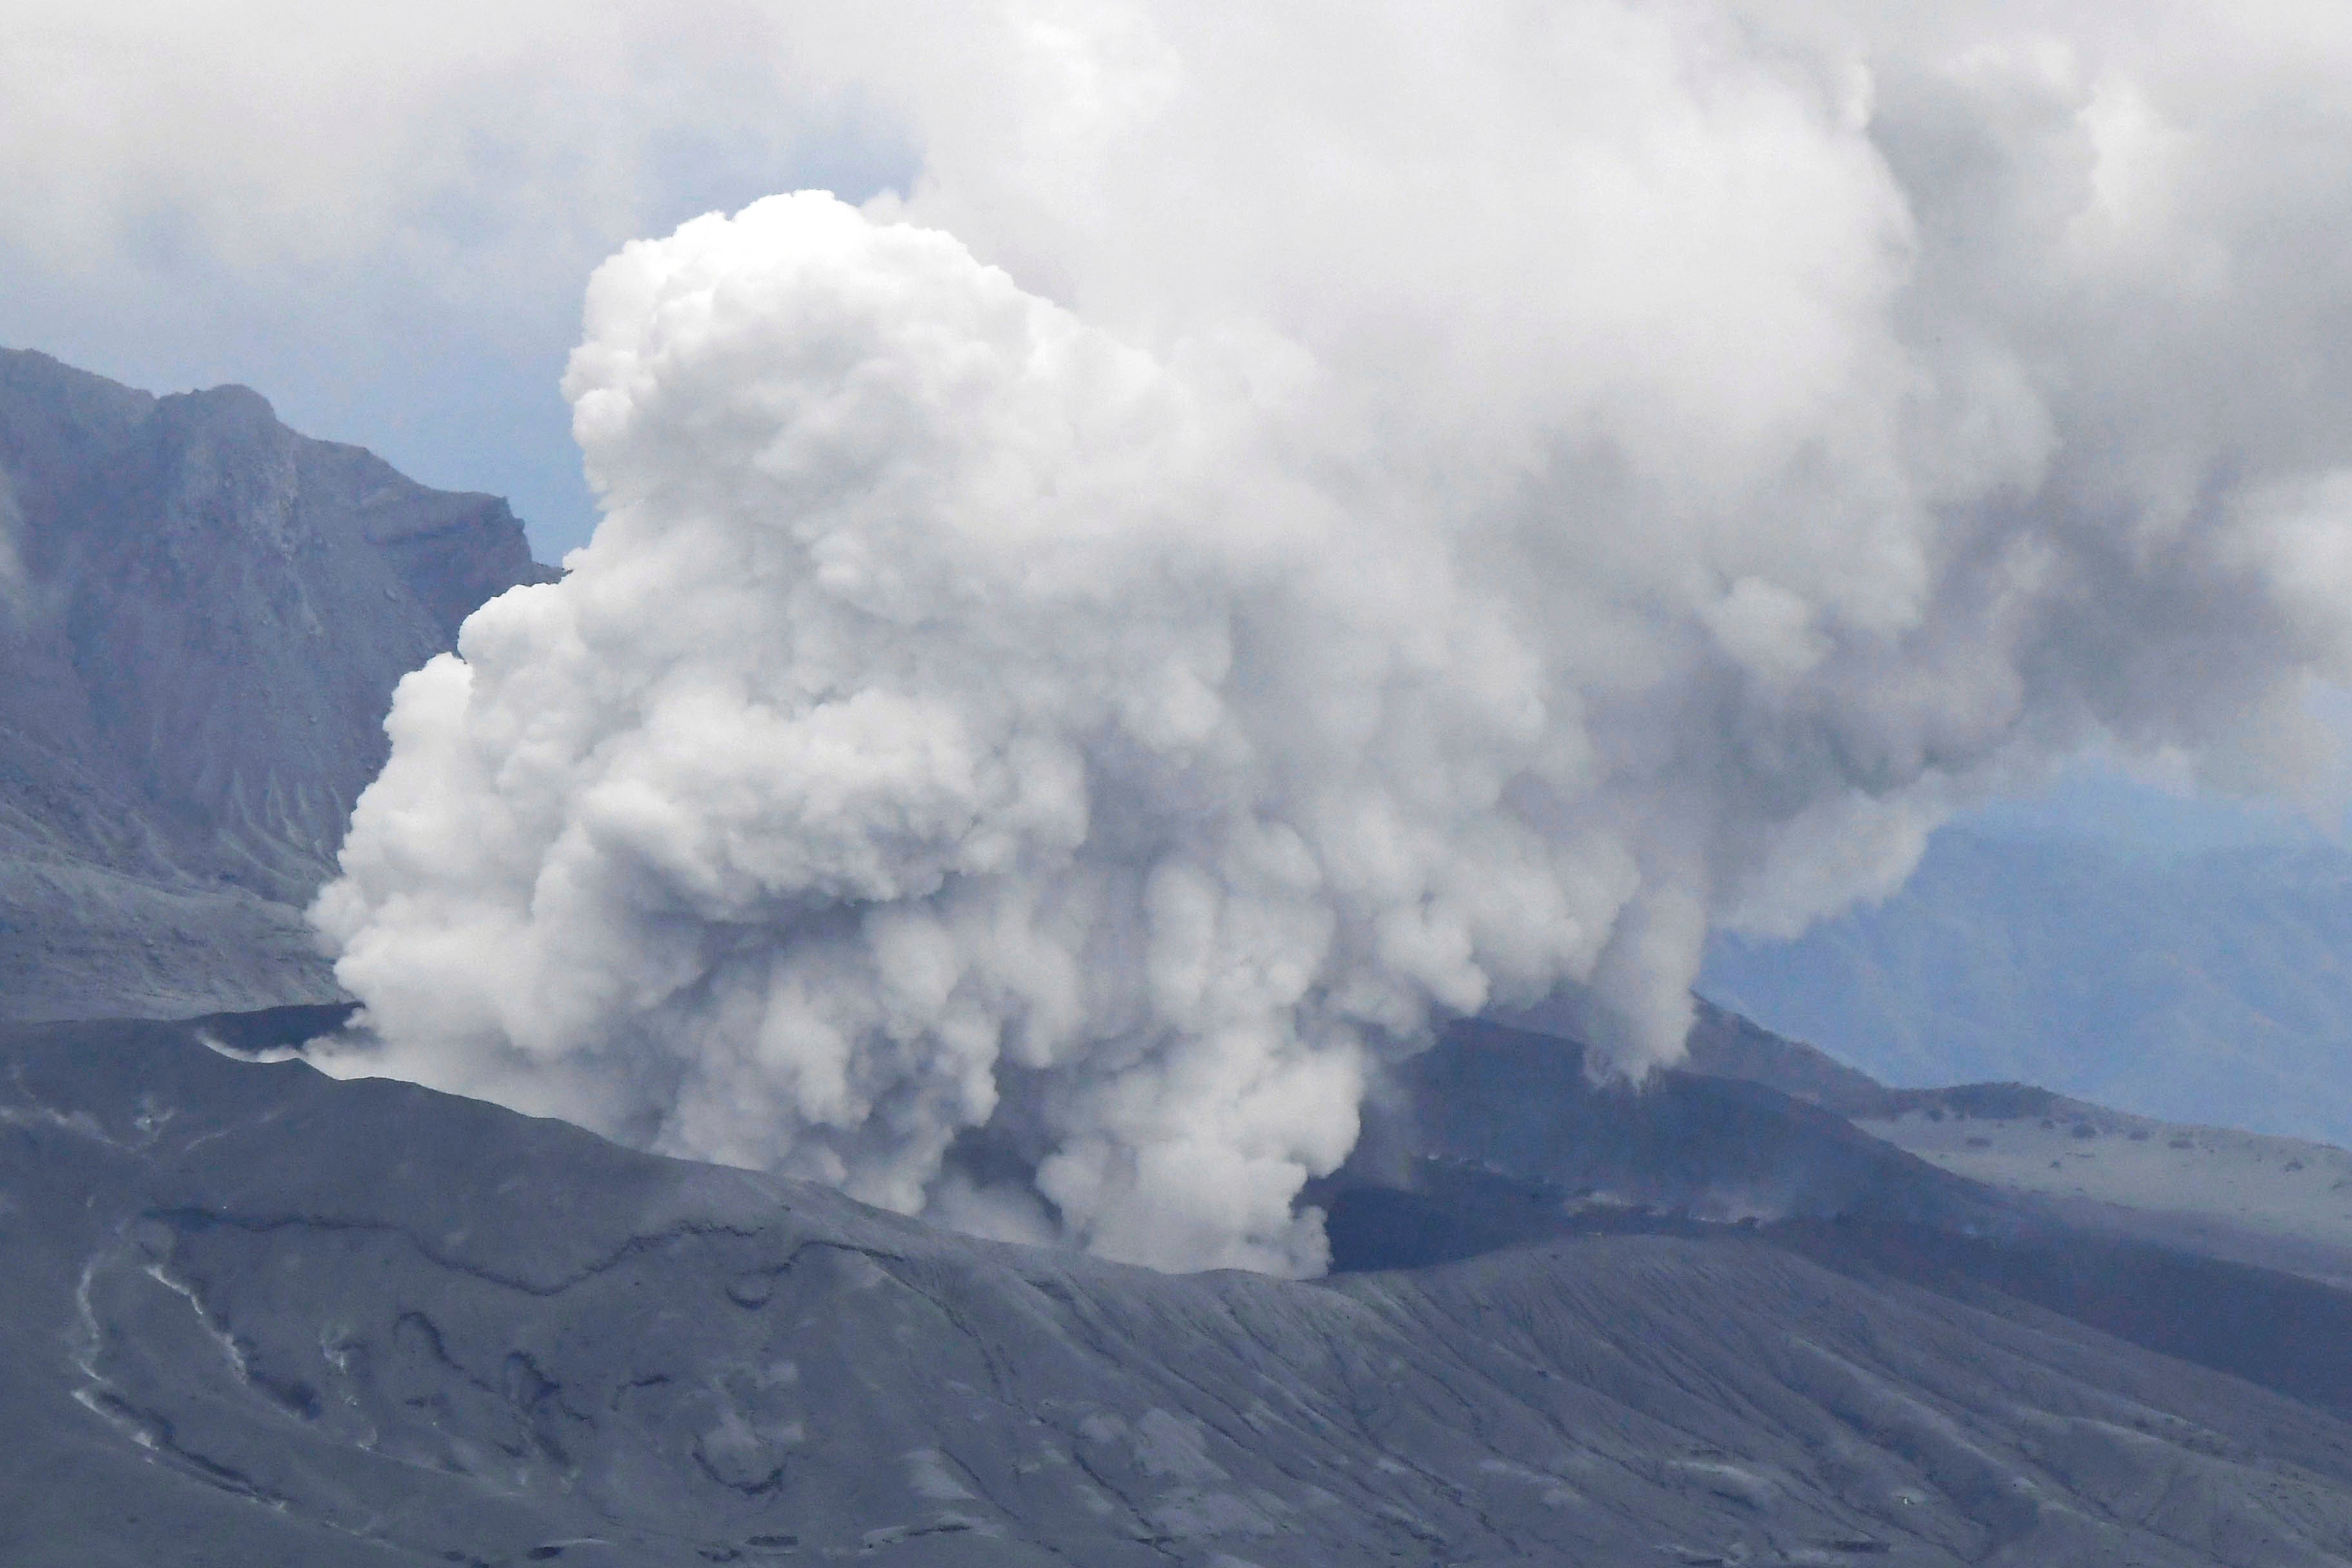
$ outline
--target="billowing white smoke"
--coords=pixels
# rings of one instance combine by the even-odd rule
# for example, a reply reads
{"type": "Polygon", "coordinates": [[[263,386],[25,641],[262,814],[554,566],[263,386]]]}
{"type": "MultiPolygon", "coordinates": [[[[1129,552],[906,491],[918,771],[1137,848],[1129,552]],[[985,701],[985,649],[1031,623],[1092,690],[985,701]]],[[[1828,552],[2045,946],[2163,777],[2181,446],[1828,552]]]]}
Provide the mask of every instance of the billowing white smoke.
{"type": "Polygon", "coordinates": [[[860,210],[803,193],[628,247],[597,274],[567,386],[605,520],[564,581],[497,600],[397,696],[392,751],[315,913],[381,1044],[346,1062],[572,1118],[646,1145],[817,1177],[888,1207],[1171,1267],[1319,1268],[1319,1215],[1292,1213],[1302,1181],[1347,1155],[1368,1076],[1448,1016],[1581,986],[1600,1047],[1630,1071],[1675,1055],[1708,924],[1785,929],[1899,879],[1949,805],[2095,742],[2295,763],[2302,689],[2352,643],[2352,399],[2338,341],[2352,319],[2341,247],[2298,254],[2296,235],[2338,233],[2352,173],[2343,128],[2302,126],[2296,163],[2246,178],[2284,140],[2268,95],[2294,40],[2230,52],[1966,31],[1926,42],[1780,32],[1701,6],[1593,2],[1475,16],[1351,5],[1307,45],[1255,9],[1082,7],[958,44],[956,89],[936,48],[887,91],[928,149],[923,184],[860,210]]]}

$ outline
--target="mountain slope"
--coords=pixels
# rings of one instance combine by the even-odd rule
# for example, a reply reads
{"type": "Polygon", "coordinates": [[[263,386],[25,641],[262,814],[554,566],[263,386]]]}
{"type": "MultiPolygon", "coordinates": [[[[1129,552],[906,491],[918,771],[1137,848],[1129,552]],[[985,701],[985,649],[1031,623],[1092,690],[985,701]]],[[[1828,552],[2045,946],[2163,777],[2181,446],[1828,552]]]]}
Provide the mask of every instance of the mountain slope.
{"type": "Polygon", "coordinates": [[[333,994],[297,911],[329,870],[352,803],[386,752],[381,723],[398,677],[452,645],[462,617],[496,592],[545,578],[503,501],[418,487],[362,449],[305,438],[279,424],[262,397],[239,386],[157,398],[25,352],[0,351],[0,662],[10,678],[0,685],[0,1016],[26,1018],[127,1012],[186,1013],[333,994]]]}
{"type": "Polygon", "coordinates": [[[2318,1408],[2124,1342],[2009,1297],[1941,1290],[1814,1261],[1749,1231],[1569,1236],[1433,1269],[1297,1284],[1232,1273],[1180,1278],[945,1235],[793,1182],[635,1155],[567,1127],[400,1084],[329,1081],[298,1062],[248,1066],[201,1049],[183,1026],[50,1026],[0,1041],[0,1415],[18,1458],[0,1467],[0,1556],[20,1564],[823,1562],[930,1564],[1770,1563],[2314,1564],[2352,1559],[2352,1427],[2318,1408]]]}

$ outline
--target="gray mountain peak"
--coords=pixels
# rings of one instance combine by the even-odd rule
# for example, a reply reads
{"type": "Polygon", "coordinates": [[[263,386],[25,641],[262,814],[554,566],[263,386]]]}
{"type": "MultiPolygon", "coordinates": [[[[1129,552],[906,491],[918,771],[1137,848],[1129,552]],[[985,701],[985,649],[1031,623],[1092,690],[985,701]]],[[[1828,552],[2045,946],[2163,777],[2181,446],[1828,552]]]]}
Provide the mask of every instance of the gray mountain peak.
{"type": "Polygon", "coordinates": [[[0,1016],[47,1018],[100,1012],[159,1014],[330,997],[332,983],[301,928],[298,910],[327,874],[353,801],[385,755],[381,721],[399,677],[452,645],[463,617],[498,592],[554,575],[530,559],[520,525],[499,498],[425,489],[362,448],[309,438],[283,426],[261,395],[236,385],[157,398],[29,352],[0,350],[0,651],[12,678],[0,688],[0,1016]]]}

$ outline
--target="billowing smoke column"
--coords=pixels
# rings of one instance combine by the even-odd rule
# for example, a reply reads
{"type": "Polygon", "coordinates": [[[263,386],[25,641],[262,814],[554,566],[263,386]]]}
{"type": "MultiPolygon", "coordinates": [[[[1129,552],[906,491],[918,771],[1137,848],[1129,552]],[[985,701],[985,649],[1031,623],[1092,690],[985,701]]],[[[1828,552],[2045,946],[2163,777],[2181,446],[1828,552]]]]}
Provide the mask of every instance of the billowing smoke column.
{"type": "Polygon", "coordinates": [[[2352,612],[2352,405],[2341,342],[2352,319],[2340,234],[2352,169],[2345,131],[2273,116],[2290,39],[2011,37],[1991,19],[1927,40],[1784,30],[1696,6],[1592,3],[1463,16],[1358,5],[1307,41],[1254,10],[1079,8],[971,37],[878,87],[928,149],[922,184],[858,209],[804,192],[630,247],[596,274],[566,386],[605,519],[562,583],[508,594],[397,694],[391,752],[315,912],[378,1041],[345,1062],[574,1119],[640,1144],[815,1177],[890,1208],[1172,1268],[1319,1268],[1320,1218],[1293,1200],[1349,1152],[1370,1075],[1425,1042],[1433,1018],[1578,990],[1601,1049],[1632,1072],[1675,1054],[1709,924],[1784,930],[1900,879],[1941,813],[2092,743],[2296,767],[2306,682],[2344,666],[2352,612]]]}

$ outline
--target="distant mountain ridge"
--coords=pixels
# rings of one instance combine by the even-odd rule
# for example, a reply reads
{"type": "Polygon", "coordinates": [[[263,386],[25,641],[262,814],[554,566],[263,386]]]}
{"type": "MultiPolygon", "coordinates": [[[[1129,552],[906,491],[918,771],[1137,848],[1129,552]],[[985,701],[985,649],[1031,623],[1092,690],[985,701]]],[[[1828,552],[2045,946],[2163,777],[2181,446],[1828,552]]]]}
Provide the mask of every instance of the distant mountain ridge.
{"type": "Polygon", "coordinates": [[[501,500],[418,486],[363,448],[307,438],[280,424],[264,397],[240,386],[156,397],[28,351],[0,351],[0,1016],[24,1019],[109,1014],[169,1015],[330,998],[333,984],[298,913],[330,869],[352,804],[386,754],[381,723],[398,678],[453,645],[464,616],[497,593],[555,575],[532,560],[520,525],[501,500]]]}
{"type": "Polygon", "coordinates": [[[1955,828],[1937,833],[1913,879],[1883,902],[1822,923],[1791,942],[1717,938],[1700,986],[1712,999],[1774,1030],[1809,1039],[1890,1083],[1914,1085],[2019,1078],[2138,1114],[2352,1144],[2352,851],[2325,843],[2236,845],[2168,857],[2083,839],[2020,837],[1955,828]]]}

